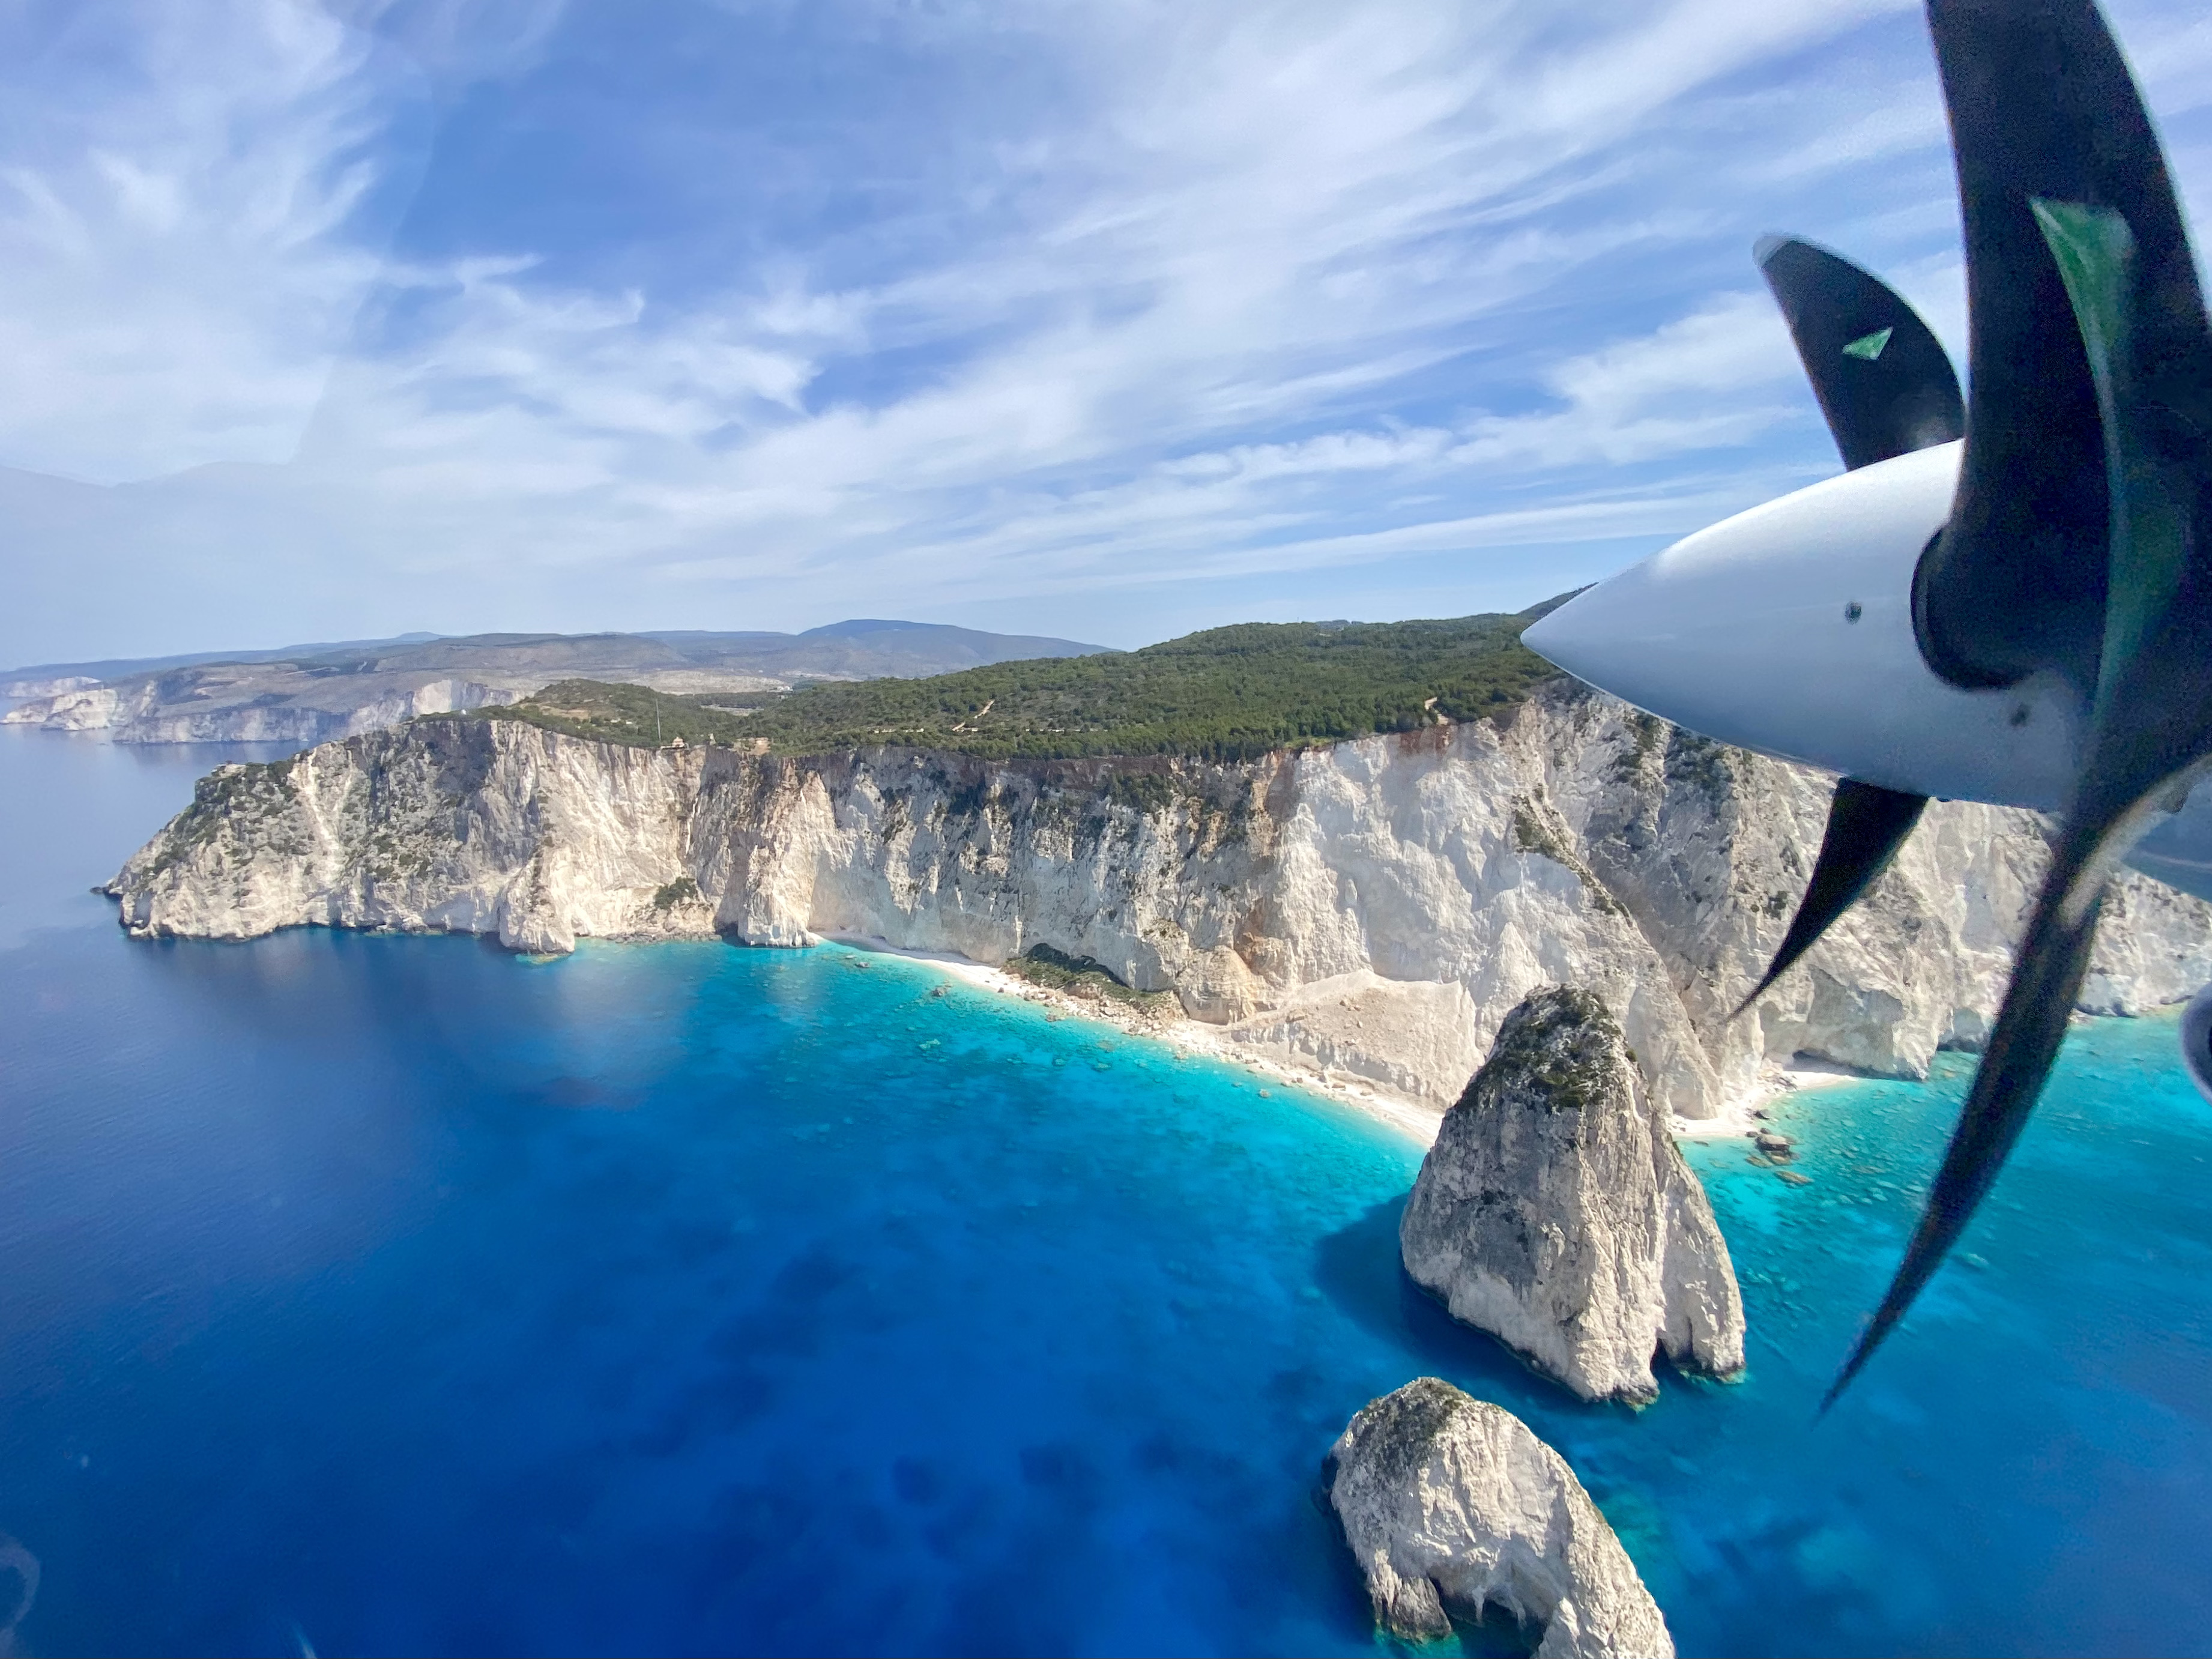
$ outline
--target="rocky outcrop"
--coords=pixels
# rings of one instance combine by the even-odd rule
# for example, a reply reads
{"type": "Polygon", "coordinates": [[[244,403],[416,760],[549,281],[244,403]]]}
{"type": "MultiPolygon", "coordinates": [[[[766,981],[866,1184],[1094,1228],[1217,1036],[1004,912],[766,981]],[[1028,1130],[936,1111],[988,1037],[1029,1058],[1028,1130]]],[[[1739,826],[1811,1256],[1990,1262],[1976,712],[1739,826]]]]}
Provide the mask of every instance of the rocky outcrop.
{"type": "Polygon", "coordinates": [[[1364,1572],[1379,1623],[1401,1639],[1420,1642],[1449,1635],[1452,1611],[1472,1618],[1490,1608],[1543,1628],[1534,1653],[1545,1659],[1672,1659],[1674,1646],[1662,1616],[1614,1533],[1565,1461],[1511,1413],[1426,1376],[1371,1402],[1358,1413],[1330,1453],[1327,1474],[1331,1503],[1364,1572]]]}
{"type": "MultiPolygon", "coordinates": [[[[271,742],[316,744],[392,726],[421,715],[514,703],[535,685],[487,684],[450,675],[338,677],[305,691],[262,692],[227,681],[222,669],[194,669],[106,684],[94,682],[59,688],[0,714],[0,724],[30,726],[57,732],[99,732],[124,743],[271,742]]],[[[265,671],[254,667],[234,672],[240,680],[265,671]]]]}
{"type": "Polygon", "coordinates": [[[1652,1358],[1661,1350],[1680,1368],[1726,1377],[1744,1365],[1744,1313],[1730,1259],[1705,1194],[1647,1096],[1618,1024],[1596,996],[1558,986],[1534,992],[1507,1016],[1489,1058],[1444,1119],[1401,1220],[1401,1248],[1406,1271],[1463,1322],[1487,1331],[1583,1398],[1646,1402],[1656,1395],[1652,1358]]]}
{"type": "Polygon", "coordinates": [[[17,678],[0,684],[0,698],[41,699],[99,685],[101,682],[95,677],[79,675],[64,675],[17,678]]]}
{"type": "MultiPolygon", "coordinates": [[[[508,720],[429,720],[321,746],[277,769],[225,770],[115,878],[125,924],[137,933],[234,938],[297,924],[491,933],[516,949],[563,951],[579,936],[726,935],[753,944],[793,945],[836,933],[998,963],[1040,943],[1101,963],[1133,988],[1167,992],[1256,1051],[1448,1107],[1511,1010],[1536,985],[1574,982],[1614,1010],[1653,1101],[1683,1117],[1710,1117],[1753,1085],[1763,1063],[1801,1051],[1873,1072],[1918,1075],[1941,1042],[1977,1041],[1994,1013],[2046,847],[2030,814],[1940,803],[1875,889],[1750,1016],[1727,1020],[1780,938],[1818,849],[1828,785],[1814,774],[1704,742],[1562,681],[1507,714],[1228,764],[1170,759],[1011,763],[889,748],[803,758],[609,747],[508,720]]],[[[2212,908],[2133,876],[2116,884],[2084,1001],[2125,1012],[2183,999],[2212,975],[2212,908]]]]}

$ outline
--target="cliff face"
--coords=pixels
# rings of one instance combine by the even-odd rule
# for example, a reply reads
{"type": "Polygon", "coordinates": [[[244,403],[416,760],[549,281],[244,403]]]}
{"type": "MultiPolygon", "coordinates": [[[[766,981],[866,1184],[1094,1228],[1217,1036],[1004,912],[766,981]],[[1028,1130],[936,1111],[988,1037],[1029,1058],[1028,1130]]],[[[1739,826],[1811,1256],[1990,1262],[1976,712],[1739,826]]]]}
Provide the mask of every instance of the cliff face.
{"type": "Polygon", "coordinates": [[[428,674],[368,677],[373,683],[325,684],[311,697],[289,693],[235,694],[211,670],[107,683],[64,685],[0,714],[0,724],[29,725],[53,732],[106,732],[115,742],[161,744],[222,741],[319,743],[398,724],[417,715],[467,710],[516,702],[528,688],[428,674]]]}
{"type": "MultiPolygon", "coordinates": [[[[133,933],[240,939],[298,924],[493,933],[513,949],[562,951],[579,937],[730,936],[767,945],[850,933],[997,963],[1039,943],[1097,960],[1139,989],[1176,990],[1187,1011],[1257,1048],[1445,1106],[1456,1097],[1513,1006],[1538,984],[1573,983],[1614,1010],[1657,1104],[1686,1117],[1711,1116],[1772,1057],[1803,1051],[1872,1071],[1917,1075],[1941,1042],[1978,1041],[2001,998],[2011,949],[2046,853],[2034,818],[2007,809],[1938,804],[1873,895],[1750,1015],[1727,1022],[1781,934],[1814,860],[1827,788],[1816,775],[1704,742],[1562,681],[1498,721],[1435,727],[1234,765],[1164,760],[995,763],[941,752],[885,750],[799,759],[696,750],[646,751],[579,741],[514,721],[428,721],[331,743],[271,768],[226,768],[110,884],[133,933]]],[[[2084,1006],[2128,1012],[2183,998],[2212,975],[2212,908],[2130,875],[2112,898],[2084,1006]]]]}

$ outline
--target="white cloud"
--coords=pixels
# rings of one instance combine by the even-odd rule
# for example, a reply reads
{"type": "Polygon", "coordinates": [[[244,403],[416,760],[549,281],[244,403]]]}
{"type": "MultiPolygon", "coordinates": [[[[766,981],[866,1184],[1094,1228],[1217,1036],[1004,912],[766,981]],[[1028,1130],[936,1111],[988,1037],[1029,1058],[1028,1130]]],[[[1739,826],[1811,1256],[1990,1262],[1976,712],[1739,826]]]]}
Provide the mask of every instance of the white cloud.
{"type": "MultiPolygon", "coordinates": [[[[380,432],[498,467],[504,449],[568,457],[565,483],[685,505],[703,527],[811,526],[817,538],[888,520],[927,534],[951,491],[995,490],[1033,513],[1052,503],[1163,499],[1164,480],[1232,465],[1247,494],[1267,479],[1434,463],[1436,444],[1341,432],[1291,444],[1235,443],[1164,465],[1161,453],[1358,404],[1464,348],[1449,332],[1506,309],[1563,270],[1671,232],[1645,219],[1570,229],[1524,222],[1510,199],[1561,161],[1533,135],[1569,126],[1582,144],[1696,78],[1691,40],[1711,19],[1695,9],[1599,43],[1550,70],[1533,100],[1506,96],[1528,15],[1411,7],[1180,22],[1167,42],[1108,41],[1148,66],[1103,88],[1089,125],[1060,140],[1090,158],[1077,172],[1097,184],[1030,232],[860,295],[797,297],[662,319],[633,295],[592,306],[500,289],[423,358],[383,380],[356,439],[381,448],[380,432]],[[958,337],[1012,310],[1036,322],[890,402],[793,408],[824,356],[867,348],[879,333],[909,340],[958,337]],[[846,333],[817,332],[812,357],[766,335],[781,311],[830,309],[846,333]],[[1632,71],[1655,57],[1637,41],[1656,33],[1665,43],[1656,80],[1632,71]],[[1492,219],[1489,234],[1439,240],[1468,217],[1492,219]],[[479,450],[451,441],[465,426],[479,450]]],[[[1571,410],[1550,422],[1553,464],[1572,459],[1570,430],[1587,456],[1647,455],[1728,441],[1719,426],[1674,411],[1632,422],[1594,376],[1661,374],[1676,393],[1718,392],[1779,332],[1765,317],[1741,333],[1735,311],[1668,331],[1644,358],[1588,359],[1552,378],[1571,410]]],[[[1833,12],[1780,8],[1765,39],[1805,39],[1837,26],[1833,12]]],[[[666,525],[672,542],[696,527],[679,514],[666,525]]],[[[1496,448],[1510,422],[1482,427],[1496,448]]]]}
{"type": "Polygon", "coordinates": [[[380,264],[354,235],[378,173],[369,156],[406,104],[406,88],[362,38],[293,0],[210,0],[186,8],[139,2],[88,5],[42,41],[19,41],[1,91],[17,103],[13,143],[0,166],[0,357],[9,368],[0,412],[0,457],[15,465],[101,481],[144,477],[218,459],[289,458],[380,264]]]}
{"type": "MultiPolygon", "coordinates": [[[[1962,341],[1946,179],[1898,174],[1942,122],[1917,22],[1897,0],[1543,6],[1403,0],[1361,7],[1164,4],[766,7],[769,19],[868,30],[875,50],[1002,65],[993,98],[893,134],[931,161],[875,195],[864,223],[763,238],[716,283],[644,258],[595,288],[554,247],[489,245],[377,270],[353,210],[403,166],[385,140],[409,87],[359,33],[276,0],[102,12],[117,37],[147,21],[138,81],[106,88],[29,153],[0,148],[0,347],[36,371],[0,399],[0,461],[106,480],[221,459],[289,460],[279,473],[232,474],[193,500],[295,538],[302,592],[368,597],[399,625],[499,625],[520,590],[566,594],[568,626],[634,623],[767,594],[795,622],[849,610],[945,611],[984,594],[1078,592],[1296,568],[1352,568],[1423,550],[1673,533],[1833,465],[1780,322],[1750,281],[1749,239],[1780,222],[1893,269],[1955,345],[1962,341]],[[374,280],[383,325],[343,352],[357,297],[374,280]]],[[[347,13],[422,56],[433,82],[529,76],[560,61],[560,7],[361,3],[347,13]]],[[[2167,98],[2204,83],[2191,28],[2160,36],[2167,98]]],[[[822,118],[862,127],[895,115],[855,104],[822,118]]],[[[179,562],[208,573],[210,531],[179,562]]]]}

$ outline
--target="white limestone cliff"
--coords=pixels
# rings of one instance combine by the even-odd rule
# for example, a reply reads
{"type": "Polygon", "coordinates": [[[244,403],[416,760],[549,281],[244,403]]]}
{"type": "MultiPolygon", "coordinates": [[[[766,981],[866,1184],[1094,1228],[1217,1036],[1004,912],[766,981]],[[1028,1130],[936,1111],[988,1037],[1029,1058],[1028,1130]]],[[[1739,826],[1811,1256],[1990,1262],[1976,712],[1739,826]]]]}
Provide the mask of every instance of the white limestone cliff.
{"type": "Polygon", "coordinates": [[[464,676],[377,676],[374,684],[358,695],[344,696],[343,684],[315,703],[288,696],[245,702],[210,702],[204,706],[167,701],[163,677],[149,675],[118,684],[52,682],[53,689],[0,714],[0,725],[25,725],[48,731],[106,733],[115,740],[137,744],[174,744],[217,741],[319,743],[397,725],[415,717],[506,704],[520,700],[535,684],[486,684],[464,676]]]}
{"type": "MultiPolygon", "coordinates": [[[[429,720],[330,743],[270,768],[225,769],[110,884],[133,933],[240,939],[298,924],[490,933],[520,951],[563,951],[580,937],[729,936],[752,945],[798,945],[825,933],[867,936],[995,965],[1040,943],[1099,962],[1138,989],[1164,990],[1253,1050],[1445,1108],[1488,1050],[1506,1013],[1536,985],[1573,982],[1613,1009],[1656,1103],[1685,1118],[1711,1117],[1754,1085],[1762,1064],[1802,1052],[1870,1071],[1917,1076],[1941,1043],[1977,1041],[1993,1015],[2045,850],[2036,819],[2006,809],[1939,803],[1873,893],[1750,1016],[1726,1020],[1779,939],[1817,850],[1828,785],[1815,774],[1710,744],[1561,681],[1498,720],[1425,728],[1232,764],[1169,759],[994,763],[937,751],[878,750],[797,759],[701,749],[643,750],[565,738],[516,720],[429,720]]],[[[2115,886],[2083,1005],[2129,1012],[2183,999],[2212,976],[2212,908],[2132,875],[2115,886]]]]}
{"type": "Polygon", "coordinates": [[[1703,1188],[1646,1097],[1618,1025],[1598,997],[1568,986],[1535,990],[1508,1015],[1490,1055],[1443,1121],[1401,1219],[1401,1256],[1409,1276],[1443,1300],[1455,1318],[1488,1331],[1583,1399],[1647,1402],[1658,1394],[1651,1361],[1659,1350],[1682,1369],[1728,1377],[1744,1367],[1744,1313],[1729,1255],[1703,1188]]]}
{"type": "Polygon", "coordinates": [[[1534,1653],[1542,1659],[1672,1659],[1674,1649],[1662,1616],[1612,1528],[1565,1461],[1511,1413],[1432,1377],[1423,1377],[1370,1403],[1358,1413],[1330,1452],[1327,1474],[1330,1500],[1367,1582],[1377,1622],[1402,1640],[1418,1642],[1450,1635],[1450,1612],[1474,1617],[1491,1608],[1543,1628],[1534,1653]]]}

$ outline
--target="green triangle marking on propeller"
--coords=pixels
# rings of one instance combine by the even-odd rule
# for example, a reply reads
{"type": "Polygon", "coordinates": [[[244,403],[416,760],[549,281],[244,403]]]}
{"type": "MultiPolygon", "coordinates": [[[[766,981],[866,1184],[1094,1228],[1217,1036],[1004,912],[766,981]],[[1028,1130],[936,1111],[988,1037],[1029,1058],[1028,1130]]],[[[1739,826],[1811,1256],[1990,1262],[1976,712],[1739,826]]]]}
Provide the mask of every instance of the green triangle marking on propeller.
{"type": "Polygon", "coordinates": [[[1846,468],[1853,470],[1960,438],[1965,432],[1966,415],[1956,373],[1941,343],[1905,301],[1875,276],[1847,258],[1800,238],[1770,234],[1755,244],[1754,258],[1787,323],[1801,361],[1846,468]]]}
{"type": "Polygon", "coordinates": [[[1869,362],[1877,361],[1894,332],[1893,327],[1885,327],[1848,342],[1842,349],[1843,355],[1869,362]]]}
{"type": "MultiPolygon", "coordinates": [[[[1966,417],[1955,373],[1940,342],[1906,301],[1877,277],[1840,255],[1797,238],[1769,235],[1756,244],[1755,257],[1781,310],[1846,468],[1856,469],[1960,438],[1966,417]],[[1840,359],[1853,359],[1866,367],[1843,368],[1840,359]]],[[[1759,984],[1730,1015],[1740,1016],[1814,944],[1885,870],[1921,816],[1926,799],[1847,778],[1836,787],[1815,866],[1785,936],[1759,984]]]]}

